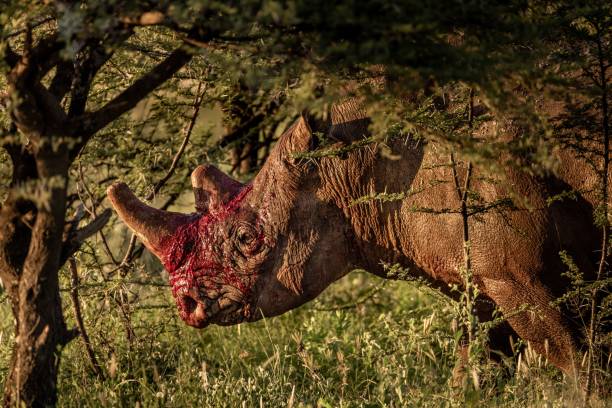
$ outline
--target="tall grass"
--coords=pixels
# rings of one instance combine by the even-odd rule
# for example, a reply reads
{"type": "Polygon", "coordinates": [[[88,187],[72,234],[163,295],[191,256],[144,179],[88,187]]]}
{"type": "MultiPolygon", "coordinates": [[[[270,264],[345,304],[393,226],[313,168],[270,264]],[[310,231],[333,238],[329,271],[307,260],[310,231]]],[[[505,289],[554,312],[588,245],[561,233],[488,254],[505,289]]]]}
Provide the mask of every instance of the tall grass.
{"type": "MultiPolygon", "coordinates": [[[[267,407],[302,407],[413,406],[417,407],[464,406],[575,406],[581,400],[573,384],[529,349],[516,360],[481,368],[485,376],[480,389],[451,387],[451,373],[456,361],[455,349],[458,343],[452,304],[404,282],[382,281],[363,272],[354,272],[333,286],[316,301],[280,317],[232,327],[214,327],[198,330],[185,326],[178,318],[168,288],[130,283],[120,278],[104,282],[86,272],[80,288],[84,319],[97,357],[104,369],[105,379],[96,376],[80,339],[74,340],[63,350],[59,378],[59,407],[133,406],[267,407]],[[129,307],[123,311],[117,306],[120,295],[129,300],[129,307]],[[126,330],[135,332],[129,341],[126,330]]],[[[7,300],[3,299],[0,311],[0,375],[6,376],[12,341],[12,320],[7,300]]],[[[69,321],[74,322],[67,294],[64,299],[69,321]]],[[[605,406],[606,401],[595,401],[596,405],[605,406]]],[[[157,278],[152,283],[162,284],[164,280],[157,278]]]]}

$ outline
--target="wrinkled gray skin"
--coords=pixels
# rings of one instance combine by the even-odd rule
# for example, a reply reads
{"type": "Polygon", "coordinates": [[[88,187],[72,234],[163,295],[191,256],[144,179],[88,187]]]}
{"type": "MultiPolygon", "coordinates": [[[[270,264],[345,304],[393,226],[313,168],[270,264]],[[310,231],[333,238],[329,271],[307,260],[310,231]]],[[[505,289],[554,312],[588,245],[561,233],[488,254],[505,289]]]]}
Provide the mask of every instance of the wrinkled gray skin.
{"type": "MultiPolygon", "coordinates": [[[[210,323],[231,324],[282,314],[314,298],[333,282],[357,267],[385,277],[381,262],[399,263],[450,296],[449,285],[462,283],[460,269],[463,264],[462,217],[458,214],[436,214],[414,211],[414,208],[460,209],[460,202],[453,182],[448,153],[435,143],[395,142],[391,148],[400,160],[384,159],[374,147],[354,150],[345,157],[330,157],[311,161],[295,159],[295,154],[313,149],[312,125],[303,117],[283,135],[236,212],[216,225],[212,234],[201,239],[212,240],[216,252],[201,255],[237,265],[252,293],[246,294],[221,278],[201,278],[195,287],[182,289],[176,296],[192,306],[180,316],[190,325],[203,327],[210,323]],[[402,200],[387,203],[373,202],[351,205],[353,200],[377,192],[405,192],[411,189],[416,193],[402,200]],[[266,239],[256,251],[242,250],[244,235],[231,233],[236,225],[247,226],[252,235],[262,231],[266,239]]],[[[553,307],[548,303],[566,290],[567,282],[560,276],[566,269],[559,259],[559,250],[567,250],[584,270],[595,270],[599,233],[593,227],[592,215],[597,179],[589,167],[566,152],[561,152],[561,167],[556,175],[541,180],[508,168],[497,184],[478,180],[482,174],[476,168],[471,187],[489,203],[513,195],[526,198],[516,210],[490,211],[471,218],[469,224],[474,279],[482,293],[476,309],[482,320],[490,318],[494,303],[508,317],[508,323],[491,332],[491,346],[504,350],[509,335],[518,335],[565,372],[574,374],[581,357],[577,333],[567,312],[553,307]],[[575,201],[567,200],[548,206],[545,198],[567,189],[592,192],[575,201]],[[511,313],[525,304],[535,308],[536,312],[511,313]]],[[[155,210],[139,202],[123,183],[109,187],[109,197],[120,216],[140,237],[152,252],[163,258],[163,237],[171,237],[189,218],[180,214],[155,210]]],[[[192,175],[198,213],[214,212],[238,193],[242,186],[211,166],[200,166],[192,175]]],[[[317,128],[342,145],[360,139],[367,131],[367,119],[356,103],[350,101],[333,108],[331,123],[317,128]]],[[[511,138],[513,130],[502,123],[488,122],[477,133],[481,138],[496,134],[511,138]]],[[[465,179],[465,166],[459,165],[459,180],[465,179]]]]}

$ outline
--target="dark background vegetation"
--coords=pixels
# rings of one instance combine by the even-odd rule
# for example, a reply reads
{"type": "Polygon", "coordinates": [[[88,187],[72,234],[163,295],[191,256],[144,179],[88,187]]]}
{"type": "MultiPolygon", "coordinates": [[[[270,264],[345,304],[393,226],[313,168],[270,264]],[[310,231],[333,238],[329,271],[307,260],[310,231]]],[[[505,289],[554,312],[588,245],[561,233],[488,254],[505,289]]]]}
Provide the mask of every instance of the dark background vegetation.
{"type": "Polygon", "coordinates": [[[593,303],[593,299],[609,298],[607,184],[609,139],[610,3],[603,1],[302,1],[86,1],[4,1],[0,1],[0,276],[1,280],[0,367],[5,404],[59,404],[63,406],[133,405],[276,406],[442,405],[491,404],[514,406],[571,405],[585,402],[597,384],[587,386],[586,396],[528,348],[519,360],[492,367],[485,363],[473,366],[467,387],[449,387],[458,339],[457,320],[466,317],[462,306],[438,297],[417,284],[381,282],[363,273],[352,273],[313,304],[281,318],[252,325],[194,331],[178,321],[162,269],[106,208],[105,187],[120,178],[159,207],[191,211],[189,172],[200,163],[212,163],[246,181],[258,170],[278,136],[305,110],[324,121],[331,103],[350,94],[364,96],[372,115],[372,144],[397,136],[436,139],[476,165],[494,168],[501,158],[539,176],[556,170],[551,153],[560,146],[571,146],[594,165],[602,179],[596,220],[605,240],[597,282],[575,281],[577,288],[566,300],[593,317],[586,326],[590,362],[607,340],[598,327],[610,310],[593,303]],[[485,101],[492,116],[511,117],[525,130],[520,138],[504,144],[482,144],[470,137],[468,110],[445,111],[449,95],[467,107],[474,94],[485,101]],[[539,96],[562,98],[572,110],[556,123],[535,113],[539,96]],[[372,87],[370,78],[385,76],[384,87],[372,87]]]}

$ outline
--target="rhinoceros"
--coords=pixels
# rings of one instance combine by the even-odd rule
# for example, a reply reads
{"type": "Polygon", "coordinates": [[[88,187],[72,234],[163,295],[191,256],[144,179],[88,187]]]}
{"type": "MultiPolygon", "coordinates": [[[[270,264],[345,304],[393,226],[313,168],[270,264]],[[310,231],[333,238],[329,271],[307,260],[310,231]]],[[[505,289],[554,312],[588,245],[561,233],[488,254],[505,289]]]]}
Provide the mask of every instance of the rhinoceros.
{"type": "MultiPolygon", "coordinates": [[[[108,196],[121,219],[135,232],[149,250],[159,258],[167,270],[181,320],[194,327],[203,328],[210,324],[229,325],[280,315],[313,299],[332,283],[358,267],[382,277],[390,277],[385,264],[398,264],[449,296],[458,295],[450,288],[463,286],[464,244],[461,205],[453,177],[463,180],[467,174],[466,162],[458,163],[454,174],[447,151],[439,143],[407,139],[388,142],[393,154],[381,156],[375,144],[316,159],[305,159],[303,154],[317,147],[313,131],[325,133],[339,148],[360,140],[368,133],[368,117],[355,100],[334,105],[328,122],[316,122],[304,114],[281,136],[259,173],[247,185],[236,181],[212,165],[201,165],[194,170],[191,177],[195,198],[195,213],[187,214],[158,210],[140,201],[125,184],[118,182],[108,188],[108,196]],[[381,192],[404,192],[400,199],[384,202],[362,198],[381,192]]],[[[560,151],[560,166],[554,176],[538,177],[506,165],[495,183],[485,172],[474,169],[470,189],[486,203],[501,203],[509,197],[522,197],[511,206],[480,211],[468,218],[468,225],[473,282],[480,289],[475,309],[481,321],[490,319],[495,307],[507,316],[507,321],[490,332],[491,347],[507,351],[507,337],[517,335],[565,372],[573,374],[581,361],[580,331],[568,309],[550,303],[568,290],[568,280],[561,275],[567,270],[558,253],[566,250],[583,271],[595,271],[601,235],[593,224],[597,177],[591,168],[568,151],[560,151]],[[546,201],[550,196],[571,190],[584,193],[574,200],[546,201]]],[[[497,134],[512,133],[502,121],[487,124],[497,134]]]]}

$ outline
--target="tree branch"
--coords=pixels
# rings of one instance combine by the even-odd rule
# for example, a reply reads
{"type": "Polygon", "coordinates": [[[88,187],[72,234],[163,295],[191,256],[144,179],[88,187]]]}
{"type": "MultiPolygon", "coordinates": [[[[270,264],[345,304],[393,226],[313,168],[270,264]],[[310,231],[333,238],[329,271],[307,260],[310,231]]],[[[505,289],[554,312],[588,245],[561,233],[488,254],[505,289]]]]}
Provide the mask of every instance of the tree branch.
{"type": "Polygon", "coordinates": [[[168,79],[188,62],[192,58],[192,54],[183,48],[179,48],[174,51],[163,61],[149,72],[139,79],[126,89],[119,95],[95,112],[88,113],[76,118],[72,121],[77,131],[74,133],[82,138],[82,139],[71,153],[71,157],[75,157],[78,152],[86,143],[89,138],[96,132],[115,120],[124,113],[135,107],[138,102],[168,79]]]}
{"type": "Polygon", "coordinates": [[[28,49],[28,44],[31,40],[31,32],[26,39],[26,48],[22,56],[8,50],[7,59],[13,60],[14,64],[8,64],[13,67],[11,74],[12,80],[16,85],[21,87],[37,83],[50,69],[58,63],[57,58],[63,46],[62,42],[58,40],[58,32],[53,32],[40,40],[33,49],[28,49]],[[18,60],[14,61],[15,57],[18,60]]]}
{"type": "Polygon", "coordinates": [[[64,44],[58,40],[57,32],[52,33],[41,39],[35,47],[31,48],[32,37],[31,30],[27,30],[25,50],[11,70],[8,76],[8,91],[10,96],[18,96],[17,100],[9,106],[14,121],[18,128],[28,135],[32,141],[37,142],[37,138],[62,128],[65,121],[65,114],[55,96],[48,91],[40,82],[40,78],[44,76],[48,70],[58,63],[59,52],[64,44]]]}
{"type": "Polygon", "coordinates": [[[70,296],[72,301],[75,314],[75,318],[79,332],[84,344],[88,357],[95,372],[98,377],[103,380],[105,377],[101,367],[97,360],[83,321],[81,309],[78,294],[79,279],[77,265],[75,259],[71,257],[69,263],[71,274],[71,285],[70,296]]]}
{"type": "Polygon", "coordinates": [[[74,66],[73,61],[69,60],[61,60],[57,65],[56,71],[54,76],[48,89],[51,94],[60,102],[66,94],[70,89],[73,75],[74,75],[74,66]]]}
{"type": "MultiPolygon", "coordinates": [[[[96,200],[88,187],[86,182],[84,176],[82,169],[81,162],[78,162],[78,172],[81,184],[91,203],[91,210],[85,205],[85,201],[82,197],[81,200],[86,211],[88,211],[92,217],[98,218],[96,204],[96,200]]],[[[119,263],[115,258],[112,252],[104,234],[103,234],[101,230],[99,232],[105,250],[111,261],[117,266],[119,263]]],[[[77,193],[80,199],[81,194],[80,193],[79,185],[77,182],[77,193]]]]}
{"type": "Polygon", "coordinates": [[[86,226],[81,229],[71,232],[69,236],[64,243],[60,259],[60,265],[62,265],[78,250],[85,240],[95,234],[104,227],[112,215],[112,211],[110,209],[106,209],[96,218],[86,226]]]}
{"type": "Polygon", "coordinates": [[[79,74],[73,78],[71,93],[71,102],[68,111],[68,117],[73,118],[84,114],[87,101],[92,82],[94,78],[103,65],[107,63],[113,55],[115,50],[115,46],[124,42],[133,34],[133,30],[129,29],[118,32],[112,36],[107,36],[108,41],[101,41],[94,40],[83,49],[79,56],[75,61],[75,69],[79,74]]]}

